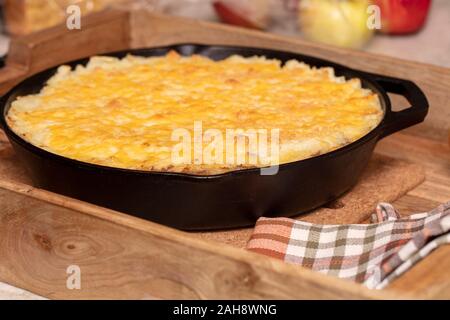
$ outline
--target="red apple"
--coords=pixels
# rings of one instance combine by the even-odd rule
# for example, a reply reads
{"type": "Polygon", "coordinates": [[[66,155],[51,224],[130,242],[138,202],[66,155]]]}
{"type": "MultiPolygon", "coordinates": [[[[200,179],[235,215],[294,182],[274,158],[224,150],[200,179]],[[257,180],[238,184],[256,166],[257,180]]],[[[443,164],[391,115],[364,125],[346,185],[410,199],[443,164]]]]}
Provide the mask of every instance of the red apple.
{"type": "Polygon", "coordinates": [[[236,0],[220,0],[213,3],[216,12],[223,22],[243,27],[258,29],[264,29],[268,26],[269,20],[269,0],[252,0],[248,1],[236,0]]]}
{"type": "Polygon", "coordinates": [[[381,32],[392,34],[399,34],[412,33],[418,31],[424,24],[428,14],[431,0],[374,0],[375,4],[379,6],[381,11],[381,22],[382,28],[381,32]]]}

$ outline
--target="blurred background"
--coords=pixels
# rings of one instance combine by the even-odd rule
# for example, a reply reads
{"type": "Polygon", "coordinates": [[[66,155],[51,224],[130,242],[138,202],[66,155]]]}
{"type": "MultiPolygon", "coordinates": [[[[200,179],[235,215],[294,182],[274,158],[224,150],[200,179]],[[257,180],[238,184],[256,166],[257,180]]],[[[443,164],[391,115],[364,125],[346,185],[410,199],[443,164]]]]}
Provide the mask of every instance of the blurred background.
{"type": "Polygon", "coordinates": [[[445,0],[0,0],[2,27],[0,39],[0,54],[4,55],[8,50],[9,38],[15,37],[39,31],[65,21],[67,15],[66,8],[70,5],[79,5],[83,14],[87,14],[116,6],[133,6],[139,9],[155,11],[167,14],[225,23],[301,38],[316,42],[337,46],[359,49],[442,66],[450,67],[450,38],[448,31],[450,24],[450,0],[445,0]]]}

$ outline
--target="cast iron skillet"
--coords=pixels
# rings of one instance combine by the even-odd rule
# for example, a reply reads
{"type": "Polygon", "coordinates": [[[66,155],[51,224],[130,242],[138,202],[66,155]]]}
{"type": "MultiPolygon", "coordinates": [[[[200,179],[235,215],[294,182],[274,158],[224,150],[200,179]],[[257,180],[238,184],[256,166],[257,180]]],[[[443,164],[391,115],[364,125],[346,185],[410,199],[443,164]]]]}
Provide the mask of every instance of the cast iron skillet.
{"type": "MultiPolygon", "coordinates": [[[[248,169],[210,176],[202,176],[179,173],[149,172],[114,168],[81,162],[53,154],[32,145],[17,135],[8,127],[5,118],[11,103],[16,97],[39,92],[45,83],[55,72],[56,68],[49,69],[24,80],[3,97],[0,104],[2,109],[0,120],[4,130],[17,154],[29,173],[36,187],[42,188],[173,227],[188,230],[219,229],[252,226],[259,217],[292,216],[307,212],[335,199],[354,186],[367,163],[378,140],[395,132],[423,121],[428,111],[428,102],[422,91],[412,82],[404,80],[358,71],[324,60],[299,54],[256,48],[183,44],[166,47],[141,49],[109,54],[111,56],[122,57],[129,53],[144,56],[161,56],[174,49],[183,55],[200,54],[218,61],[236,53],[243,56],[263,55],[269,58],[277,58],[284,62],[290,59],[297,59],[313,66],[332,66],[337,75],[349,78],[360,78],[364,87],[371,89],[378,94],[384,111],[384,118],[378,126],[362,138],[338,150],[308,159],[281,165],[276,175],[261,175],[259,169],[248,169]],[[407,98],[411,106],[399,112],[392,111],[387,92],[397,93],[407,98]]],[[[70,65],[85,64],[88,58],[70,63],[70,65]]]]}

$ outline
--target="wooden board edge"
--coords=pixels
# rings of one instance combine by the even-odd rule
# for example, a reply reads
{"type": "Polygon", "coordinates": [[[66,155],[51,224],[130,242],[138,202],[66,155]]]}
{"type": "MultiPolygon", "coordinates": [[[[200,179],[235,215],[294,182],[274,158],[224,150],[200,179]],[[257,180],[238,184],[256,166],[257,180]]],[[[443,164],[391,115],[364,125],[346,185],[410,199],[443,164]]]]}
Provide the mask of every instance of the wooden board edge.
{"type": "MultiPolygon", "coordinates": [[[[270,278],[280,278],[289,287],[291,283],[302,283],[307,286],[312,286],[316,288],[323,288],[323,296],[330,298],[369,299],[397,299],[402,296],[388,290],[382,291],[372,291],[360,285],[336,278],[329,277],[310,270],[286,264],[281,261],[233,247],[213,242],[209,242],[195,238],[187,233],[136,218],[117,212],[99,207],[80,201],[14,182],[0,180],[0,188],[16,194],[22,195],[48,204],[68,209],[75,215],[85,216],[126,227],[131,232],[139,232],[149,236],[149,246],[159,239],[170,242],[182,250],[193,252],[212,259],[225,260],[229,263],[249,266],[251,270],[256,270],[260,274],[265,274],[270,278]]],[[[13,285],[21,284],[0,274],[3,280],[13,285]]],[[[295,288],[291,287],[293,299],[300,296],[295,292],[295,288]]],[[[46,292],[35,292],[40,295],[46,292]]]]}

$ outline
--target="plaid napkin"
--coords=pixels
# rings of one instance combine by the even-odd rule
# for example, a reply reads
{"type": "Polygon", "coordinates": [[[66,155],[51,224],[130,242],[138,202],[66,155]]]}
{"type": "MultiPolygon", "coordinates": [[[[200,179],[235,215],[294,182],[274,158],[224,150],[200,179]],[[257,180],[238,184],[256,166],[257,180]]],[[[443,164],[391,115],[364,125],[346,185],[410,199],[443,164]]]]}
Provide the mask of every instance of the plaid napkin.
{"type": "Polygon", "coordinates": [[[319,225],[286,218],[260,218],[247,245],[247,249],[283,260],[289,263],[297,264],[327,274],[362,283],[372,289],[379,289],[383,288],[396,278],[439,246],[450,243],[450,201],[427,213],[416,214],[402,219],[391,204],[381,203],[376,207],[376,212],[372,217],[372,224],[328,225],[319,225]]]}

